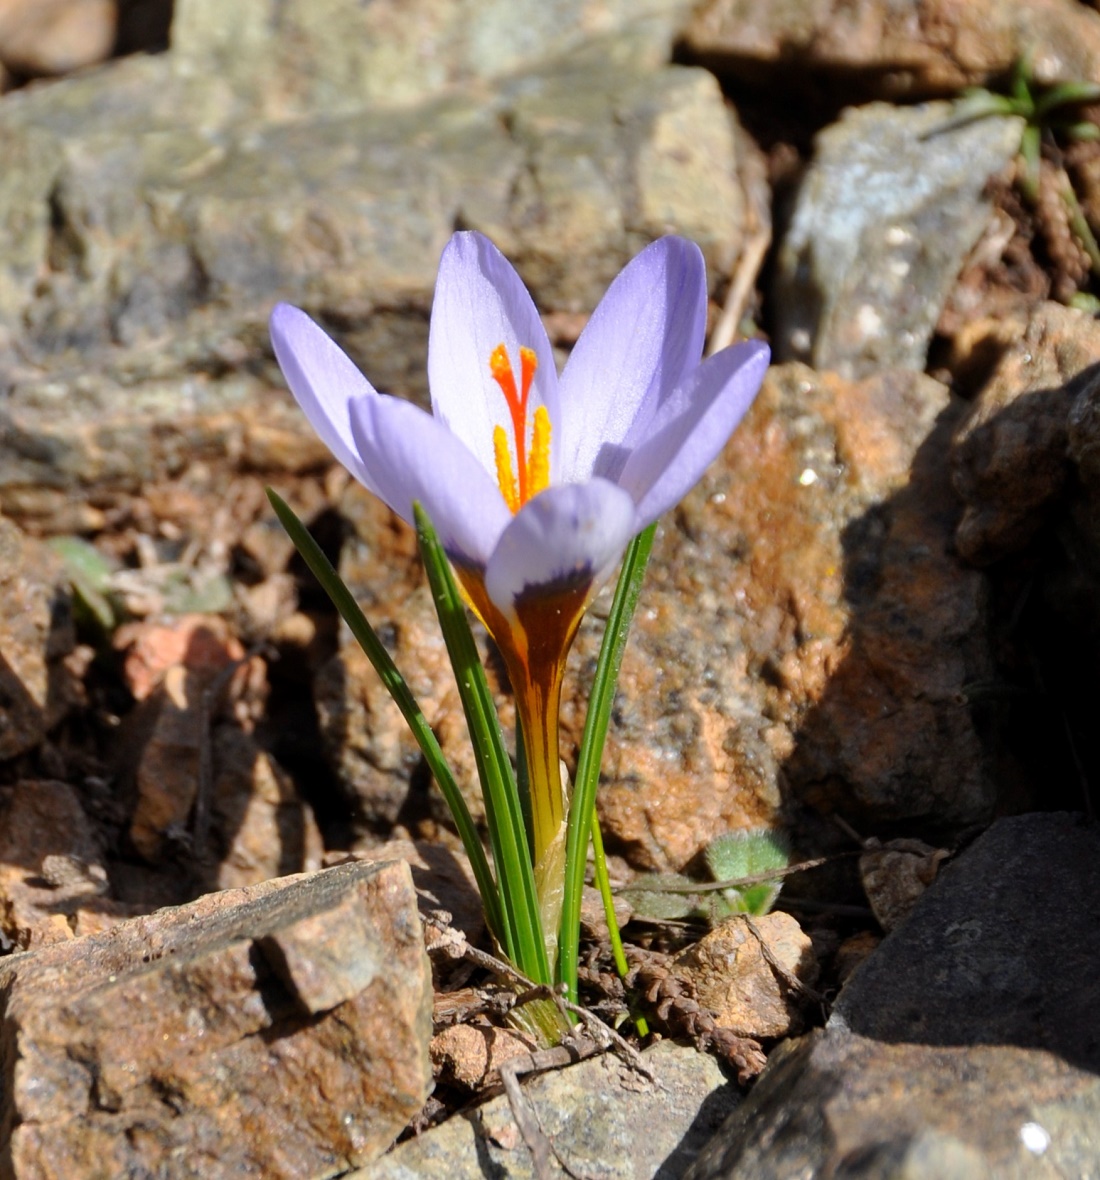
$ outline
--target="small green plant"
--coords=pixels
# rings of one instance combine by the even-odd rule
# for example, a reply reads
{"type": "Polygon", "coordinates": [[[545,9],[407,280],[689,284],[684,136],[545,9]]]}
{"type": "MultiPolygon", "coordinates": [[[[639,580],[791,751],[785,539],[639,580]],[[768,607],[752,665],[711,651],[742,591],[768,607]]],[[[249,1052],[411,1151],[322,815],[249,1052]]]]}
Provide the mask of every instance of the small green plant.
{"type": "MultiPolygon", "coordinates": [[[[1070,255],[1077,256],[1069,241],[1075,240],[1087,258],[1087,271],[1100,278],[1100,247],[1065,166],[1061,146],[1100,141],[1100,124],[1082,115],[1081,107],[1100,102],[1100,84],[1070,81],[1046,85],[1036,81],[1026,56],[1014,65],[1007,94],[976,86],[963,92],[950,119],[939,131],[993,116],[1019,117],[1024,123],[1020,142],[1016,184],[1026,203],[1038,213],[1056,267],[1068,248],[1070,255]]],[[[1081,279],[1075,274],[1064,282],[1060,295],[1055,282],[1055,294],[1075,306],[1093,312],[1100,310],[1100,302],[1088,291],[1076,290],[1081,279]]]]}
{"type": "Polygon", "coordinates": [[[788,841],[781,832],[768,829],[731,831],[713,841],[705,851],[704,859],[712,881],[700,882],[678,873],[642,875],[622,892],[638,916],[660,920],[700,919],[713,924],[740,912],[760,917],[770,911],[778,896],[782,881],[780,872],[788,867],[790,851],[788,841]]]}

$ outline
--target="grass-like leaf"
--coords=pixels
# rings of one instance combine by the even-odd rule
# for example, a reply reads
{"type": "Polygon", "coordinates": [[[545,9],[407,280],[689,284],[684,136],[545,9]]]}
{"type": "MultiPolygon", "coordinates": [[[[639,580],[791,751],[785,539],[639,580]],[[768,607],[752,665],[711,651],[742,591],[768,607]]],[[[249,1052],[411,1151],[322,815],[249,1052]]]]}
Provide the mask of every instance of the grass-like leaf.
{"type": "Polygon", "coordinates": [[[372,664],[409,726],[440,789],[451,812],[475,876],[490,929],[500,945],[505,946],[505,923],[498,888],[470,813],[436,738],[402,675],[365,617],[348,588],[302,522],[274,490],[267,488],[267,495],[277,516],[305,562],[328,595],[372,664]]]}
{"type": "MultiPolygon", "coordinates": [[[[565,984],[568,997],[576,1002],[581,904],[588,844],[593,831],[594,805],[605,740],[624,650],[656,530],[654,523],[637,536],[627,548],[602,643],[588,706],[579,755],[567,834],[565,893],[561,923],[559,978],[565,984]]],[[[619,938],[612,907],[607,914],[614,944],[619,938]]],[[[604,902],[606,910],[610,899],[609,890],[604,902]]],[[[602,840],[598,860],[602,861],[602,840]]]]}
{"type": "Polygon", "coordinates": [[[428,517],[419,504],[413,504],[418,541],[472,739],[485,805],[502,906],[505,952],[520,970],[538,983],[550,984],[551,977],[531,859],[517,787],[492,699],[460,595],[445,554],[428,517]]]}

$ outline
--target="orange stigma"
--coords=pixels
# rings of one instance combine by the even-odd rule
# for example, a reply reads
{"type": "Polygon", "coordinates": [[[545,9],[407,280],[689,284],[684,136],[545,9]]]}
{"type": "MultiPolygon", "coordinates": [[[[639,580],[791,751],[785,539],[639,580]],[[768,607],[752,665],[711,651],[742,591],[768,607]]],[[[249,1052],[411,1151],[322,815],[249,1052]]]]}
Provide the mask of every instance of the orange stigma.
{"type": "Polygon", "coordinates": [[[502,342],[492,352],[489,359],[490,373],[503,394],[509,411],[516,460],[514,470],[507,431],[500,425],[494,426],[493,437],[494,456],[499,486],[510,511],[514,514],[531,498],[549,485],[550,420],[545,406],[538,406],[533,415],[529,456],[528,451],[528,397],[538,362],[534,349],[520,347],[521,370],[519,387],[505,346],[502,342]]]}

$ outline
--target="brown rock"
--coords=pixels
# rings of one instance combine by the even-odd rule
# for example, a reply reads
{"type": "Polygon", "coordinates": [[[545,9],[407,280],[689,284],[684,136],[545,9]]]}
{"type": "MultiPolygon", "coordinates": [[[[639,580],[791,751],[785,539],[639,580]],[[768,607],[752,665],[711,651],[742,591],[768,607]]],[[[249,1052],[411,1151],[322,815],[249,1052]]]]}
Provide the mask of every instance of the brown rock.
{"type": "Polygon", "coordinates": [[[62,782],[22,780],[15,785],[0,819],[0,930],[19,949],[29,949],[73,938],[73,916],[80,907],[102,894],[106,881],[99,839],[74,790],[62,782]]]}
{"type": "MultiPolygon", "coordinates": [[[[660,530],[626,654],[606,750],[598,807],[605,834],[641,869],[679,868],[719,832],[740,827],[777,826],[781,778],[799,797],[818,805],[883,816],[940,814],[942,818],[986,815],[992,788],[976,730],[959,692],[988,667],[981,576],[960,566],[949,551],[958,509],[942,474],[951,417],[959,411],[944,388],[922,375],[890,372],[856,383],[789,364],[773,368],[754,407],[721,457],[660,530]]],[[[589,619],[578,641],[579,664],[586,672],[593,667],[600,627],[589,619]]],[[[564,708],[569,738],[579,738],[583,714],[571,679],[564,708]]]]}
{"type": "Polygon", "coordinates": [[[127,650],[125,669],[129,685],[142,704],[127,720],[128,738],[124,743],[122,778],[134,777],[135,796],[128,834],[136,850],[150,863],[158,863],[168,844],[187,842],[210,889],[240,887],[272,877],[319,868],[324,846],[311,809],[300,798],[289,776],[251,734],[255,718],[267,693],[266,668],[257,656],[249,660],[223,618],[194,614],[169,623],[131,623],[116,633],[116,645],[127,650]]]}
{"type": "Polygon", "coordinates": [[[107,60],[115,43],[117,12],[116,0],[0,0],[0,62],[15,73],[26,76],[58,75],[107,60]]]}
{"type": "Polygon", "coordinates": [[[255,884],[272,877],[320,868],[323,855],[323,841],[311,808],[299,796],[291,778],[267,751],[263,750],[252,735],[230,723],[217,726],[213,736],[213,760],[212,825],[220,846],[208,852],[215,865],[209,887],[223,889],[255,884]]]}
{"type": "Polygon", "coordinates": [[[950,855],[946,850],[934,848],[916,839],[896,839],[883,844],[876,840],[867,841],[859,861],[860,878],[875,917],[884,931],[889,932],[904,921],[920,897],[935,879],[940,863],[950,855]]]}
{"type": "Polygon", "coordinates": [[[689,51],[721,72],[736,72],[758,78],[782,67],[794,77],[809,70],[842,75],[849,86],[854,79],[881,97],[938,95],[985,83],[1009,70],[1017,60],[1028,55],[1036,76],[1043,81],[1100,79],[1100,15],[1071,0],[817,0],[710,0],[697,8],[684,36],[689,51]]]}
{"type": "Polygon", "coordinates": [[[225,1180],[251,1174],[287,1180],[335,1175],[377,1157],[424,1101],[429,1090],[430,977],[407,866],[352,865],[206,897],[188,906],[132,920],[108,932],[7,960],[0,969],[4,998],[2,1072],[6,1094],[4,1171],[13,1177],[167,1174],[225,1180]]]}
{"type": "Polygon", "coordinates": [[[151,732],[141,751],[136,773],[137,800],[131,820],[129,834],[135,848],[146,860],[157,861],[166,837],[175,840],[182,838],[199,789],[204,748],[209,742],[209,718],[201,708],[205,684],[180,664],[169,669],[145,713],[152,715],[151,732]]]}
{"type": "MultiPolygon", "coordinates": [[[[386,529],[375,534],[369,549],[360,554],[354,541],[340,569],[407,680],[440,743],[475,820],[484,816],[474,761],[461,704],[428,587],[423,582],[417,559],[406,555],[413,534],[392,517],[386,529]]],[[[422,772],[420,750],[374,668],[349,636],[344,651],[320,671],[315,690],[323,737],[339,774],[365,822],[374,827],[401,822],[407,826],[430,818],[446,822],[447,812],[441,797],[422,772]]]]}
{"type": "Polygon", "coordinates": [[[697,1001],[715,1014],[717,1024],[742,1036],[757,1039],[779,1037],[801,1031],[804,997],[780,976],[770,960],[774,959],[791,975],[808,986],[817,979],[817,966],[810,939],[803,933],[797,921],[787,913],[775,912],[756,918],[738,915],[725,921],[675,959],[676,972],[689,976],[697,1001]]]}
{"type": "Polygon", "coordinates": [[[192,614],[164,623],[160,622],[128,624],[118,629],[114,636],[115,648],[125,652],[124,669],[127,685],[137,701],[148,698],[174,666],[212,675],[243,659],[245,653],[238,640],[232,636],[225,620],[215,615],[192,614]]]}
{"type": "Polygon", "coordinates": [[[34,748],[67,711],[74,688],[63,660],[73,650],[75,639],[71,614],[71,594],[59,560],[37,541],[24,536],[12,523],[0,517],[0,761],[5,761],[34,748]]]}
{"type": "Polygon", "coordinates": [[[443,1081],[457,1085],[469,1091],[477,1091],[494,1081],[499,1082],[499,1069],[507,1061],[531,1052],[538,1047],[533,1040],[515,1031],[489,1026],[466,1024],[456,1024],[442,1031],[433,1038],[431,1046],[431,1057],[438,1075],[443,1081]]]}
{"type": "Polygon", "coordinates": [[[1064,489],[1068,473],[1068,419],[1073,400],[1096,381],[1090,369],[1100,358],[1100,327],[1090,315],[1047,302],[1033,311],[1025,333],[1008,348],[959,430],[952,451],[952,482],[966,505],[956,536],[959,552],[970,562],[985,565],[1022,549],[1034,538],[1064,489]]]}
{"type": "Polygon", "coordinates": [[[331,852],[326,858],[329,863],[340,863],[348,859],[374,863],[402,859],[410,865],[422,913],[445,911],[451,915],[450,925],[462,932],[471,944],[478,945],[485,928],[483,910],[474,875],[468,859],[462,849],[451,849],[437,842],[413,841],[398,838],[370,847],[357,847],[349,853],[331,852]]]}

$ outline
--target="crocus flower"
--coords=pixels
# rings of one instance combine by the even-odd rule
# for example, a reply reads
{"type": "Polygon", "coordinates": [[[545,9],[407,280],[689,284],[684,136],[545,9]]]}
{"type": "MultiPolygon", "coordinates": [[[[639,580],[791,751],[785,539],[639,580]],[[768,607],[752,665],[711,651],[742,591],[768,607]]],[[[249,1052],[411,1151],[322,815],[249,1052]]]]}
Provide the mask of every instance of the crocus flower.
{"type": "Polygon", "coordinates": [[[423,504],[472,606],[500,648],[515,694],[528,768],[535,872],[547,934],[557,931],[567,799],[559,768],[558,715],[564,661],[586,606],[616,566],[629,540],[679,501],[720,451],[758,390],[768,364],[769,350],[759,342],[743,342],[702,361],[707,301],[703,256],[693,243],[670,235],[647,246],[616,278],[580,336],[560,377],[537,310],[517,274],[497,249],[479,233],[459,232],[448,243],[441,259],[430,326],[428,372],[433,412],[376,392],[341,350],[301,311],[281,303],[270,317],[274,351],[292,392],[321,438],[354,476],[410,523],[414,500],[423,504]]]}

